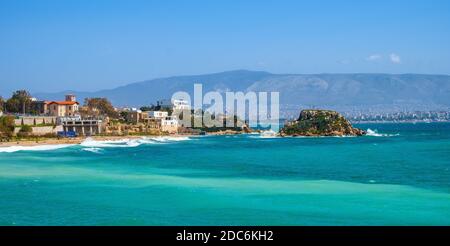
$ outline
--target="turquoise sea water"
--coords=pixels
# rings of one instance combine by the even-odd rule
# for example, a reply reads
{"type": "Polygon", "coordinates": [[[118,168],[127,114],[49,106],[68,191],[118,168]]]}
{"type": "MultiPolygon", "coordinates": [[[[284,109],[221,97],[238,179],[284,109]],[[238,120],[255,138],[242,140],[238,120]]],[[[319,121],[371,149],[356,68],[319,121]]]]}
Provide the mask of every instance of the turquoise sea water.
{"type": "Polygon", "coordinates": [[[179,139],[171,138],[149,138],[117,142],[105,142],[87,141],[81,145],[0,149],[0,225],[450,225],[450,123],[432,123],[428,124],[392,124],[358,125],[359,128],[377,130],[366,137],[276,138],[266,138],[256,135],[188,137],[179,139]]]}

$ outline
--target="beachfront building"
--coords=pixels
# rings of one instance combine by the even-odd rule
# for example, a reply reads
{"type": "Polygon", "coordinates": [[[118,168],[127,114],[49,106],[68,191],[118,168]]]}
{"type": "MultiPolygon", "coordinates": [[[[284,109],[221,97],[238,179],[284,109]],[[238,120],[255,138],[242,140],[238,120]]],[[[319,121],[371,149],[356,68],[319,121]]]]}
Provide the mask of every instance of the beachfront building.
{"type": "Polygon", "coordinates": [[[79,104],[76,100],[75,96],[71,94],[65,96],[65,101],[53,101],[48,103],[48,107],[49,115],[59,117],[75,116],[77,113],[79,109],[79,104]]]}
{"type": "Polygon", "coordinates": [[[83,119],[79,116],[75,116],[73,117],[62,117],[58,118],[58,124],[63,126],[62,127],[64,132],[74,132],[78,135],[85,136],[91,136],[96,135],[102,133],[105,126],[102,120],[96,119],[83,119]]]}
{"type": "Polygon", "coordinates": [[[70,116],[74,116],[78,110],[79,103],[78,102],[58,101],[53,101],[48,104],[49,111],[49,115],[59,117],[70,116]]]}
{"type": "Polygon", "coordinates": [[[190,110],[191,108],[191,106],[187,100],[179,99],[174,99],[170,100],[166,99],[164,99],[157,102],[158,106],[161,106],[161,108],[166,108],[174,110],[190,110]]]}
{"type": "Polygon", "coordinates": [[[147,116],[149,117],[143,118],[142,118],[141,122],[145,124],[148,128],[161,130],[162,132],[166,132],[171,134],[179,132],[178,131],[179,123],[176,117],[168,116],[168,113],[163,111],[150,111],[147,116]]]}
{"type": "Polygon", "coordinates": [[[164,111],[149,111],[148,113],[148,117],[151,118],[158,119],[162,119],[168,117],[168,112],[164,111]]]}
{"type": "Polygon", "coordinates": [[[172,100],[173,108],[173,110],[190,110],[191,108],[191,107],[188,101],[181,99],[177,100],[172,100]]]}
{"type": "Polygon", "coordinates": [[[161,131],[166,132],[172,134],[177,133],[178,131],[179,124],[177,119],[169,116],[163,119],[161,119],[161,131]]]}
{"type": "Polygon", "coordinates": [[[140,110],[133,110],[135,111],[131,111],[127,112],[126,119],[127,122],[129,123],[136,124],[140,122],[143,122],[144,119],[148,118],[148,112],[143,112],[140,110]]]}

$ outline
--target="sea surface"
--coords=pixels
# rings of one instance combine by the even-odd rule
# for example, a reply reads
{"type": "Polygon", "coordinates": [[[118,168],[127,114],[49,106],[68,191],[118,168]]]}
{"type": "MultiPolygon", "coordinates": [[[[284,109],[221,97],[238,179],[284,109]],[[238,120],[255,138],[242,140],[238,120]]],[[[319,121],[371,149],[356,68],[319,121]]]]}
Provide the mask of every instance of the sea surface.
{"type": "Polygon", "coordinates": [[[362,124],[356,126],[369,131],[369,136],[359,137],[306,137],[288,138],[266,137],[254,134],[233,136],[163,137],[116,141],[99,141],[87,140],[80,145],[66,145],[0,148],[0,225],[450,225],[450,123],[419,124],[362,124]]]}

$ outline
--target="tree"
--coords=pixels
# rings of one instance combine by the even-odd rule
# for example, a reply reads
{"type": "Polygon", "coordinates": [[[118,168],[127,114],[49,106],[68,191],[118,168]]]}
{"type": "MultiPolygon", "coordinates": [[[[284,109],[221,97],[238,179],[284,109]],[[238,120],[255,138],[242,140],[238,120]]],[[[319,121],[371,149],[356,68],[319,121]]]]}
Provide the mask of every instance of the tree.
{"type": "Polygon", "coordinates": [[[143,106],[139,109],[142,111],[163,111],[168,112],[169,115],[171,115],[173,111],[174,110],[170,107],[164,107],[160,105],[152,105],[150,106],[143,106]]]}
{"type": "Polygon", "coordinates": [[[29,92],[25,90],[19,90],[15,92],[14,92],[11,98],[6,101],[6,111],[14,113],[21,113],[26,114],[24,113],[30,112],[31,104],[31,96],[29,92]]]}
{"type": "Polygon", "coordinates": [[[0,118],[0,139],[10,139],[14,134],[14,117],[12,116],[3,116],[1,117],[0,118]]]}
{"type": "Polygon", "coordinates": [[[128,116],[129,112],[125,111],[121,111],[123,112],[120,112],[120,117],[124,120],[126,120],[128,116]]]}
{"type": "Polygon", "coordinates": [[[119,116],[118,112],[117,112],[107,98],[86,98],[84,104],[93,115],[105,115],[111,118],[117,119],[119,116]]]}
{"type": "Polygon", "coordinates": [[[23,125],[17,134],[18,137],[27,137],[31,135],[33,130],[31,126],[27,125],[23,125]]]}
{"type": "Polygon", "coordinates": [[[4,100],[0,95],[0,112],[3,112],[4,111],[4,107],[5,103],[4,100]]]}
{"type": "Polygon", "coordinates": [[[156,111],[156,106],[152,105],[150,106],[144,106],[140,107],[140,110],[143,111],[156,111]]]}

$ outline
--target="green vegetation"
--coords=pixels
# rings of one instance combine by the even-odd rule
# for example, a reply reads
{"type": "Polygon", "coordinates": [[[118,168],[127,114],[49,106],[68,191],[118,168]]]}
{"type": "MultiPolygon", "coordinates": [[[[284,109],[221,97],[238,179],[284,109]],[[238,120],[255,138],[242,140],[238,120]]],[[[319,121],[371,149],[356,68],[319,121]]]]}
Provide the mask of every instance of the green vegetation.
{"type": "Polygon", "coordinates": [[[85,115],[96,116],[102,115],[103,116],[105,115],[111,118],[115,119],[119,118],[119,115],[114,108],[111,103],[107,98],[86,98],[84,104],[85,108],[84,109],[80,109],[80,113],[85,115]]]}
{"type": "Polygon", "coordinates": [[[3,116],[1,117],[0,118],[0,141],[7,141],[11,139],[13,137],[14,133],[14,117],[12,116],[3,116]]]}
{"type": "Polygon", "coordinates": [[[4,99],[0,96],[0,112],[6,111],[4,109],[5,103],[4,99]]]}
{"type": "Polygon", "coordinates": [[[334,111],[326,110],[303,110],[300,115],[297,121],[288,124],[279,132],[283,135],[288,135],[319,136],[332,136],[355,135],[363,135],[364,131],[358,130],[360,129],[353,128],[349,121],[345,119],[342,115],[334,111]]]}
{"type": "Polygon", "coordinates": [[[173,111],[173,109],[169,107],[164,107],[160,105],[153,105],[149,106],[146,106],[140,107],[140,110],[143,111],[161,111],[168,112],[169,115],[171,115],[173,111]]]}
{"type": "Polygon", "coordinates": [[[143,111],[154,111],[156,110],[156,106],[152,105],[153,106],[146,106],[140,107],[140,110],[143,111]]]}
{"type": "Polygon", "coordinates": [[[55,127],[57,126],[53,123],[40,123],[42,124],[37,124],[33,126],[40,127],[46,127],[50,126],[55,127]]]}
{"type": "MultiPolygon", "coordinates": [[[[121,111],[119,115],[120,115],[120,117],[122,120],[122,122],[126,122],[126,120],[128,116],[129,112],[127,111],[121,111]]],[[[115,122],[117,120],[115,120],[113,121],[111,122],[113,123],[117,123],[115,122]]],[[[118,124],[120,121],[117,121],[118,124]]]]}
{"type": "Polygon", "coordinates": [[[29,113],[31,110],[31,96],[29,92],[25,90],[19,90],[15,92],[14,92],[11,98],[6,101],[5,106],[5,111],[13,113],[29,113]]]}
{"type": "Polygon", "coordinates": [[[32,132],[33,131],[31,126],[27,125],[23,125],[17,134],[17,137],[21,138],[26,137],[27,137],[31,136],[32,132]]]}

